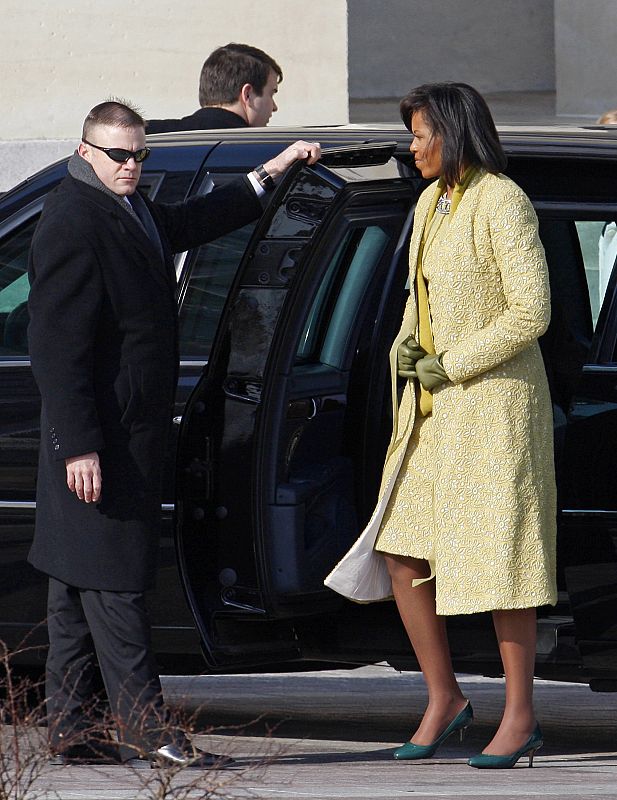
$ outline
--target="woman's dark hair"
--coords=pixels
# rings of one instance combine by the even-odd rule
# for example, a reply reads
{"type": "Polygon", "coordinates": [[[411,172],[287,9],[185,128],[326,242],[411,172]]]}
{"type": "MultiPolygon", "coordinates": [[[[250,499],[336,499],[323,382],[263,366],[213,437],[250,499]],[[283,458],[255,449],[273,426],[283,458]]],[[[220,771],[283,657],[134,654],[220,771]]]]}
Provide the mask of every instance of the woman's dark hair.
{"type": "Polygon", "coordinates": [[[411,131],[411,118],[413,113],[421,111],[433,136],[438,135],[441,139],[443,174],[448,185],[453,186],[461,177],[465,166],[478,166],[494,174],[504,171],[508,160],[503,150],[489,109],[483,97],[472,87],[463,83],[433,83],[416,87],[400,101],[400,111],[403,123],[411,131]]]}

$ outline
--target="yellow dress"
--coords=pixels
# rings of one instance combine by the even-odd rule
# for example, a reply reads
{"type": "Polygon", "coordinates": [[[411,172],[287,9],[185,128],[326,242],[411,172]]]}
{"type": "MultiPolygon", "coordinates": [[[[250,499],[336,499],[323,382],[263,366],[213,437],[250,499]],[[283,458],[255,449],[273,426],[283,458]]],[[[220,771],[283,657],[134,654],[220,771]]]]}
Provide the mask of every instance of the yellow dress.
{"type": "MultiPolygon", "coordinates": [[[[435,574],[437,613],[446,615],[554,604],[556,600],[555,562],[556,496],[554,473],[552,408],[544,367],[537,340],[548,325],[550,310],[548,275],[534,210],[524,192],[505,176],[480,172],[473,178],[447,226],[442,225],[423,255],[422,266],[428,285],[434,343],[450,381],[434,391],[432,415],[413,419],[416,410],[408,389],[395,417],[395,430],[386,461],[381,493],[394,480],[375,547],[379,551],[428,559],[435,574]],[[396,455],[402,431],[410,432],[402,462],[396,455]]],[[[410,251],[410,272],[414,277],[422,233],[435,187],[431,185],[418,201],[410,251]]],[[[416,332],[417,316],[412,292],[399,336],[416,332]]]]}

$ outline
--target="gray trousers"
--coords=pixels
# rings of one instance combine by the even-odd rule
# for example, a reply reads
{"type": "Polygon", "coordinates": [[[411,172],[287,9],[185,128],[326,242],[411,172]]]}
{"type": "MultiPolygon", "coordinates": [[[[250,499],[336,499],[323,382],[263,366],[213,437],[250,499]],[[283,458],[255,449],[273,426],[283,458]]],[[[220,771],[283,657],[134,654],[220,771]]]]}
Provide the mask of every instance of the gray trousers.
{"type": "Polygon", "coordinates": [[[46,694],[49,742],[52,750],[58,752],[70,744],[100,737],[102,723],[95,706],[96,665],[98,661],[119,741],[123,744],[121,751],[123,759],[152,751],[162,744],[184,745],[185,739],[176,727],[170,726],[167,711],[163,702],[160,680],[151,648],[150,626],[143,593],[79,589],[50,577],[48,599],[48,627],[50,644],[46,666],[46,694]]]}

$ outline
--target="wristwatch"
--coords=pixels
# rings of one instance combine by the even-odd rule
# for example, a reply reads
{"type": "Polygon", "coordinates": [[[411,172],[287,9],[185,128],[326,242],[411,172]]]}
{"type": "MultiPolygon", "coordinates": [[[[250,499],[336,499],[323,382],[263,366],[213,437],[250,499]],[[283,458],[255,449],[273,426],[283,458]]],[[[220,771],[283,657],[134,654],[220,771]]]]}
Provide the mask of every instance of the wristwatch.
{"type": "Polygon", "coordinates": [[[263,165],[258,165],[260,166],[255,167],[253,171],[257,177],[257,179],[260,184],[265,191],[272,191],[275,187],[274,179],[272,177],[265,169],[263,165]]]}

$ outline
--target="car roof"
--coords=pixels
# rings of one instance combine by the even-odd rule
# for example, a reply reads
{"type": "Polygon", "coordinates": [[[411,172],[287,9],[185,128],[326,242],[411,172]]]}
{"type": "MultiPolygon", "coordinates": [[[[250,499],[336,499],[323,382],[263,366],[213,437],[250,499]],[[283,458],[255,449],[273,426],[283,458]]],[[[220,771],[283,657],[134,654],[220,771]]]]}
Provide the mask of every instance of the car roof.
{"type": "MultiPolygon", "coordinates": [[[[371,124],[351,123],[346,125],[328,126],[298,126],[174,132],[148,135],[148,141],[159,146],[197,144],[224,139],[228,143],[251,142],[258,144],[293,141],[300,139],[319,141],[327,145],[345,144],[375,141],[397,141],[397,156],[404,156],[408,153],[410,134],[401,123],[387,123],[371,124]]],[[[536,155],[562,157],[617,158],[617,125],[611,126],[559,126],[515,125],[497,125],[504,149],[511,155],[536,155]]]]}
{"type": "MultiPolygon", "coordinates": [[[[192,146],[198,149],[207,145],[221,145],[224,149],[236,146],[235,159],[244,153],[249,162],[257,152],[271,150],[277,145],[284,146],[299,139],[320,141],[325,148],[358,144],[396,142],[394,157],[414,171],[413,160],[409,150],[410,134],[401,122],[395,123],[354,123],[330,126],[271,126],[263,128],[225,129],[199,131],[182,131],[147,135],[148,143],[159,149],[183,150],[192,146]]],[[[586,162],[589,168],[593,162],[617,160],[617,126],[590,126],[497,125],[505,153],[527,167],[528,173],[533,173],[535,159],[559,162],[573,161],[572,167],[577,168],[579,162],[586,162]]],[[[39,197],[60,180],[66,172],[67,157],[27,178],[2,196],[1,220],[12,214],[15,209],[24,205],[24,200],[39,197]]],[[[596,190],[606,199],[613,194],[612,176],[604,173],[600,162],[592,169],[587,169],[585,180],[590,187],[599,179],[605,188],[596,190]]],[[[224,162],[225,157],[221,152],[220,157],[224,162]]],[[[590,194],[591,188],[583,193],[590,194]]]]}

